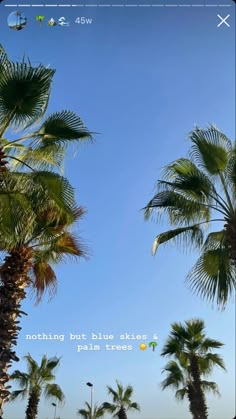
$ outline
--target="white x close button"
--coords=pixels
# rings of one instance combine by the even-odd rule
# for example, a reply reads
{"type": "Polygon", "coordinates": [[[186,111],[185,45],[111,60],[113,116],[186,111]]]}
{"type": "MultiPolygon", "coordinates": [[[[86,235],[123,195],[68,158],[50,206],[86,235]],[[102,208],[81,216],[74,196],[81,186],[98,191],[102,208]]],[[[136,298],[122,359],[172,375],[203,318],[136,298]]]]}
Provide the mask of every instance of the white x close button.
{"type": "Polygon", "coordinates": [[[220,20],[220,21],[217,26],[218,27],[219,27],[223,24],[224,24],[228,27],[230,27],[230,24],[226,21],[229,19],[230,15],[229,13],[226,17],[223,18],[221,15],[218,14],[217,16],[220,20]]]}

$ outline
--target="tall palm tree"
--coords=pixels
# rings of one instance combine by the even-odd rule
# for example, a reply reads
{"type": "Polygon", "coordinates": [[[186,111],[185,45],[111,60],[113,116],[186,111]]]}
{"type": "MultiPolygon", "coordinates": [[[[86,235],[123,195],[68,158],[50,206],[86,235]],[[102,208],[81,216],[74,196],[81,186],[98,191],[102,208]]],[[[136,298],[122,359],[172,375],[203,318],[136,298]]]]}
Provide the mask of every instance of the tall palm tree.
{"type": "MultiPolygon", "coordinates": [[[[198,396],[195,392],[193,381],[191,376],[191,372],[189,360],[184,356],[180,355],[176,355],[176,360],[172,360],[167,363],[163,371],[167,374],[166,378],[161,384],[162,390],[165,390],[167,388],[173,388],[175,391],[175,396],[178,401],[183,401],[186,397],[189,401],[189,409],[192,415],[193,419],[199,419],[198,410],[198,396]]],[[[211,392],[216,395],[220,396],[217,384],[214,382],[203,379],[201,378],[209,374],[209,361],[207,358],[203,358],[205,362],[199,363],[199,367],[201,379],[201,387],[204,393],[207,392],[211,392]]],[[[215,354],[212,361],[213,365],[215,357],[219,362],[219,355],[215,354]]]]}
{"type": "Polygon", "coordinates": [[[25,358],[27,362],[27,372],[22,372],[18,370],[14,371],[10,378],[21,388],[12,392],[10,401],[13,401],[17,399],[28,399],[28,402],[26,410],[26,419],[36,419],[38,414],[38,408],[41,396],[43,395],[46,399],[53,399],[60,403],[62,403],[65,399],[63,392],[59,385],[55,383],[55,370],[59,365],[61,359],[56,357],[48,358],[46,354],[43,356],[40,365],[28,354],[25,358]]]}
{"type": "MultiPolygon", "coordinates": [[[[82,208],[75,208],[72,195],[70,199],[71,189],[69,185],[65,186],[65,196],[73,202],[65,210],[58,213],[57,208],[50,203],[49,195],[44,206],[37,208],[37,201],[35,204],[34,213],[35,217],[32,223],[31,231],[18,228],[19,239],[15,246],[8,250],[8,252],[0,268],[0,277],[1,281],[0,292],[0,315],[1,319],[0,340],[0,408],[7,399],[9,395],[9,386],[7,386],[9,379],[9,375],[7,372],[13,361],[18,361],[14,348],[17,342],[18,334],[21,328],[19,325],[19,318],[25,314],[21,309],[21,304],[26,295],[27,287],[36,293],[36,302],[39,302],[47,289],[51,298],[55,294],[57,287],[57,277],[51,265],[59,263],[68,257],[74,257],[79,258],[85,255],[85,250],[83,244],[77,239],[76,235],[70,232],[70,227],[78,220],[80,220],[84,212],[82,208]]],[[[37,200],[37,193],[35,199],[37,200]]]]}
{"type": "Polygon", "coordinates": [[[203,380],[202,377],[210,375],[215,365],[225,369],[225,366],[222,357],[216,353],[212,352],[215,349],[224,346],[221,342],[207,337],[205,333],[205,328],[204,321],[200,319],[187,320],[183,326],[181,323],[173,323],[171,327],[171,332],[168,338],[161,354],[163,356],[170,356],[174,357],[174,361],[168,363],[164,370],[168,373],[166,380],[162,382],[162,389],[171,386],[179,390],[176,393],[177,398],[181,399],[187,395],[190,403],[190,410],[194,419],[207,419],[208,415],[204,391],[211,390],[216,393],[218,387],[213,383],[203,380]]]}
{"type": "Polygon", "coordinates": [[[48,287],[50,292],[55,290],[56,277],[50,262],[59,262],[66,254],[80,257],[84,255],[84,248],[71,233],[69,227],[83,215],[83,210],[76,208],[73,191],[67,180],[56,174],[45,171],[61,167],[65,154],[66,146],[73,141],[91,139],[91,135],[84,126],[80,118],[71,111],[56,112],[43,120],[48,105],[54,71],[41,65],[35,68],[26,60],[16,63],[10,61],[0,45],[0,251],[7,253],[0,269],[0,315],[3,326],[0,330],[0,416],[1,418],[3,402],[9,397],[9,386],[6,385],[9,380],[8,369],[14,361],[18,360],[14,350],[20,328],[19,319],[23,313],[20,308],[22,300],[26,295],[26,288],[32,286],[37,289],[38,301],[48,287]],[[16,129],[22,133],[18,136],[14,133],[14,140],[5,139],[8,132],[16,129]],[[21,173],[15,171],[16,167],[21,169],[21,173]]]}
{"type": "Polygon", "coordinates": [[[120,419],[127,419],[127,411],[136,410],[136,411],[140,411],[140,407],[137,402],[132,402],[131,398],[133,394],[133,387],[129,385],[125,387],[120,383],[116,380],[117,388],[115,391],[112,387],[108,386],[107,385],[108,393],[108,394],[112,396],[113,402],[114,403],[111,403],[107,402],[103,403],[103,408],[107,411],[111,413],[113,413],[113,417],[116,417],[120,419]]]}
{"type": "Polygon", "coordinates": [[[182,244],[186,247],[195,246],[201,249],[201,255],[187,278],[192,288],[203,297],[212,301],[216,300],[219,306],[225,306],[230,296],[234,294],[236,282],[236,148],[229,138],[214,126],[210,126],[207,130],[197,128],[192,131],[189,137],[192,144],[189,158],[180,158],[168,165],[165,169],[162,179],[157,181],[157,192],[145,208],[145,218],[149,219],[154,214],[160,215],[166,213],[169,223],[176,228],[157,235],[151,253],[155,254],[159,245],[171,241],[182,244]],[[211,231],[205,238],[203,227],[217,223],[217,231],[211,231]]]}
{"type": "Polygon", "coordinates": [[[104,417],[105,411],[102,405],[100,406],[99,407],[96,403],[93,407],[92,409],[91,405],[87,402],[85,403],[86,407],[87,408],[81,409],[80,408],[77,412],[77,415],[85,419],[95,419],[104,417]]]}

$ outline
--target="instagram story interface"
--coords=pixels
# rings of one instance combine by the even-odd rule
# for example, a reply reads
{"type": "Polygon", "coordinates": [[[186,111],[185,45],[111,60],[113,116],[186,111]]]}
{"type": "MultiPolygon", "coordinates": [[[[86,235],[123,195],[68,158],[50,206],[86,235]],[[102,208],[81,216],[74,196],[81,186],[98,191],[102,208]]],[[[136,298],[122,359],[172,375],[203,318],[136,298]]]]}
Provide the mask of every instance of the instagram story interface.
{"type": "Polygon", "coordinates": [[[236,269],[236,157],[235,132],[235,0],[0,0],[0,335],[0,419],[87,419],[233,419],[235,415],[235,301],[236,269]]]}

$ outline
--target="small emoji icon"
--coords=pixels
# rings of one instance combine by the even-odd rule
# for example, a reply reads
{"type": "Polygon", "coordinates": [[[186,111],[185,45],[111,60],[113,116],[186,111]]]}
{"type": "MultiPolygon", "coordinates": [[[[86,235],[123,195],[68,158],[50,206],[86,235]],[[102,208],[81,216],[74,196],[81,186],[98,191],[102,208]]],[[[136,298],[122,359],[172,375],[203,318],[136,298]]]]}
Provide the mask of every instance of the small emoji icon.
{"type": "Polygon", "coordinates": [[[151,341],[151,343],[150,341],[148,345],[151,349],[152,348],[153,351],[155,351],[155,349],[157,346],[158,345],[157,342],[153,341],[151,341]]]}
{"type": "Polygon", "coordinates": [[[144,343],[142,343],[139,345],[139,349],[143,351],[147,349],[147,345],[144,343]]]}
{"type": "Polygon", "coordinates": [[[36,17],[35,15],[35,19],[39,22],[39,26],[42,27],[43,21],[45,17],[41,15],[37,15],[36,17]]]}
{"type": "Polygon", "coordinates": [[[52,18],[48,21],[48,25],[52,27],[57,25],[56,21],[52,18]]]}
{"type": "Polygon", "coordinates": [[[60,17],[58,20],[58,25],[62,27],[65,26],[70,26],[70,24],[67,20],[66,22],[66,18],[64,17],[60,17]]]}

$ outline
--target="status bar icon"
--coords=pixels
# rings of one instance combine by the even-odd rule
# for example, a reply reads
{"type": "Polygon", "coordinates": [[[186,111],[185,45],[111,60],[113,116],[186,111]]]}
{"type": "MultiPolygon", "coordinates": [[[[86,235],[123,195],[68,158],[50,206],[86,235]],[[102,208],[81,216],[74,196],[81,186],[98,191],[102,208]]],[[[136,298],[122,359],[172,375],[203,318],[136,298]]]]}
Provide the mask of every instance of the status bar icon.
{"type": "Polygon", "coordinates": [[[39,26],[42,27],[43,22],[45,18],[45,16],[39,15],[34,17],[36,18],[35,19],[39,22],[39,26]]]}
{"type": "Polygon", "coordinates": [[[60,17],[58,20],[58,25],[62,27],[67,26],[67,27],[71,25],[70,24],[68,21],[67,22],[65,17],[60,17]]]}
{"type": "Polygon", "coordinates": [[[15,11],[10,13],[7,19],[8,24],[9,28],[13,29],[18,31],[24,29],[27,23],[27,19],[24,14],[18,11],[15,11]]]}
{"type": "Polygon", "coordinates": [[[48,21],[48,25],[52,27],[56,26],[57,25],[56,21],[52,18],[48,21]]]}

